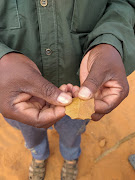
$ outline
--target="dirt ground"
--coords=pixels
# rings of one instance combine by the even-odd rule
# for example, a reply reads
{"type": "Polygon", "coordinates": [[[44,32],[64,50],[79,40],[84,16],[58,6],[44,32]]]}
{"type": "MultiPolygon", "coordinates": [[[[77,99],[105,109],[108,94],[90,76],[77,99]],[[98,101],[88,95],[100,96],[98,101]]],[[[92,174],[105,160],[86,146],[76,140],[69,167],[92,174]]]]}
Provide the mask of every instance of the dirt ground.
{"type": "MultiPolygon", "coordinates": [[[[82,149],[82,153],[79,160],[79,172],[77,180],[135,180],[135,173],[128,161],[128,156],[133,153],[135,153],[135,72],[129,77],[130,91],[129,96],[115,110],[111,113],[105,116],[101,121],[97,122],[91,122],[88,124],[86,132],[82,136],[82,141],[81,145],[82,149]]],[[[31,158],[30,152],[24,147],[24,141],[19,131],[12,128],[3,120],[2,115],[0,115],[0,180],[28,180],[28,169],[31,158]]],[[[48,161],[47,167],[46,180],[60,180],[60,171],[63,163],[63,159],[59,151],[59,137],[56,131],[53,129],[48,131],[50,146],[50,157],[48,161]]]]}

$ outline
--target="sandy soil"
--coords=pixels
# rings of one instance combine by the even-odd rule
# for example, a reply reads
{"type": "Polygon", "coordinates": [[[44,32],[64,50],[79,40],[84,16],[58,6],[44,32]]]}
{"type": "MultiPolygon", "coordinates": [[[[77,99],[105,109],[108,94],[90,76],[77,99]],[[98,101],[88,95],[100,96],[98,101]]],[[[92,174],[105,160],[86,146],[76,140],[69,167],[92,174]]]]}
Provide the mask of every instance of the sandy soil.
{"type": "MultiPolygon", "coordinates": [[[[82,152],[81,156],[79,160],[79,169],[78,180],[135,180],[135,173],[134,171],[128,162],[128,156],[133,153],[135,153],[135,88],[135,72],[129,77],[130,91],[129,97],[125,99],[123,103],[111,113],[107,115],[99,122],[91,122],[88,124],[86,132],[82,136],[82,152]]],[[[22,137],[19,131],[12,128],[3,120],[2,115],[0,115],[0,180],[27,180],[28,174],[28,167],[31,160],[31,156],[29,151],[24,147],[24,142],[22,137]]],[[[46,180],[60,180],[60,171],[63,163],[63,159],[59,151],[59,144],[58,146],[59,136],[55,130],[49,130],[48,133],[49,134],[50,150],[51,153],[48,161],[47,168],[46,180]]]]}

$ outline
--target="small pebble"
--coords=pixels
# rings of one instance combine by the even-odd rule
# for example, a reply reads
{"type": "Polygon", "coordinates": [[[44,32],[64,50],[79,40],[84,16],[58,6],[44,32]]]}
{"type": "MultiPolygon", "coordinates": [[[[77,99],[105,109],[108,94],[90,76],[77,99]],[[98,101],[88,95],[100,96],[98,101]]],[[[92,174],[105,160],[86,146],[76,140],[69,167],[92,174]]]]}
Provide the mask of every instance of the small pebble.
{"type": "Polygon", "coordinates": [[[99,145],[100,147],[104,147],[106,144],[106,139],[103,139],[99,141],[99,145]]]}

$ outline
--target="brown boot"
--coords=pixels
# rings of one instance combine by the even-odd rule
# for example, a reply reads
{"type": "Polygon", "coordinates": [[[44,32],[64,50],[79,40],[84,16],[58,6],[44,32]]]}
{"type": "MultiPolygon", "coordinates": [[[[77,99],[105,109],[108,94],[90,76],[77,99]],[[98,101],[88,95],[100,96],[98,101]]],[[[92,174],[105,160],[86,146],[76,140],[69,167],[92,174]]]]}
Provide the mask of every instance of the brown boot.
{"type": "Polygon", "coordinates": [[[76,180],[77,174],[78,174],[78,170],[77,163],[78,165],[78,160],[68,161],[69,160],[64,160],[64,162],[61,173],[61,180],[76,180]]]}
{"type": "Polygon", "coordinates": [[[46,166],[47,160],[38,161],[33,158],[31,164],[29,168],[29,180],[44,180],[46,170],[46,166]]]}

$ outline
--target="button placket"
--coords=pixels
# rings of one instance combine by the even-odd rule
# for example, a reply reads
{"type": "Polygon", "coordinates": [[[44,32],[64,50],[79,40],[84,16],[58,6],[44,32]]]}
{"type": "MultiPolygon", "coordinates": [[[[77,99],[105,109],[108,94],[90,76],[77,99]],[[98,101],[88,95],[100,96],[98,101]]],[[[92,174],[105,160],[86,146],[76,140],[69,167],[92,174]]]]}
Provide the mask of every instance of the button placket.
{"type": "Polygon", "coordinates": [[[38,18],[39,28],[40,43],[41,51],[41,59],[43,72],[43,76],[54,84],[58,86],[59,86],[58,75],[58,52],[57,41],[58,43],[57,36],[57,27],[56,8],[56,0],[52,0],[48,1],[48,3],[46,7],[41,6],[43,5],[46,6],[45,0],[43,4],[42,5],[43,0],[38,0],[36,1],[37,5],[38,18]]]}

